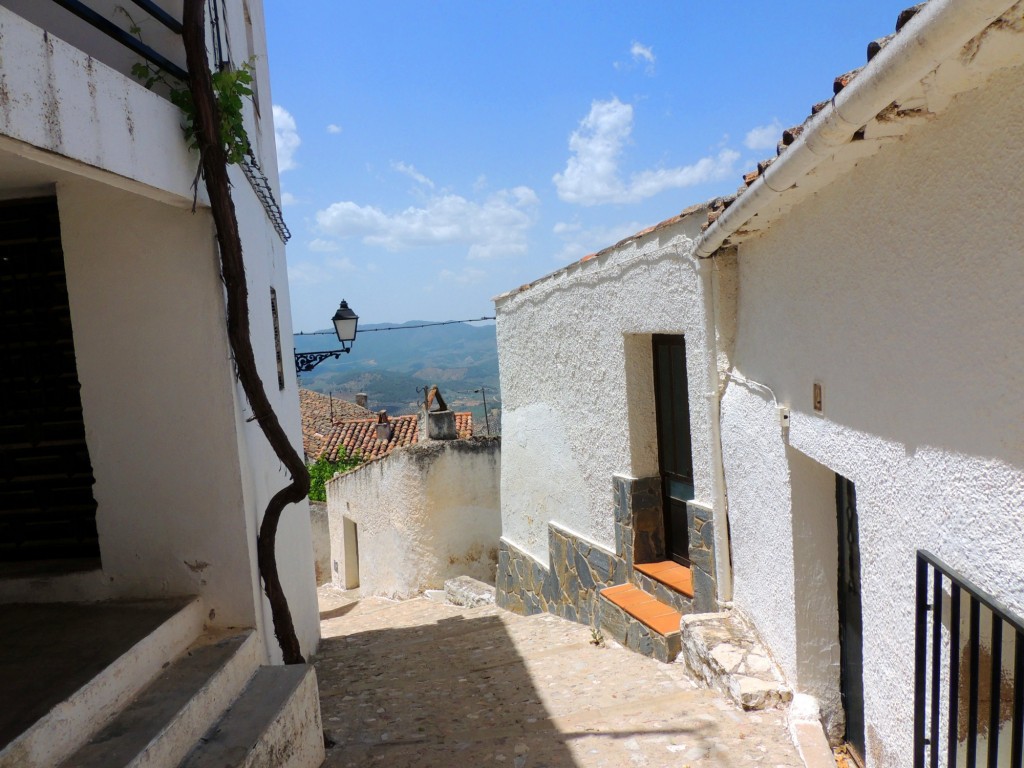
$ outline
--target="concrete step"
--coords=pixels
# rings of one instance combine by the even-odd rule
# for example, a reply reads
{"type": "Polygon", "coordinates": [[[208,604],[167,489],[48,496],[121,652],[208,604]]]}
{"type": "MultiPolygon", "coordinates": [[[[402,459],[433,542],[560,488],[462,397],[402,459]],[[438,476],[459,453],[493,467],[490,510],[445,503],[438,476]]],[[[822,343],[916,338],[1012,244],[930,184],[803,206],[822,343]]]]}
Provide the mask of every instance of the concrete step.
{"type": "Polygon", "coordinates": [[[317,768],[325,759],[316,675],[312,666],[293,665],[260,668],[220,721],[210,728],[178,768],[317,768]]]}
{"type": "Polygon", "coordinates": [[[259,665],[259,646],[253,630],[239,632],[208,633],[202,636],[174,661],[123,710],[87,743],[61,764],[61,768],[140,768],[144,766],[175,766],[185,757],[212,722],[216,721],[243,689],[259,665]]]}
{"type": "Polygon", "coordinates": [[[9,693],[18,696],[19,706],[8,710],[7,715],[27,713],[28,726],[19,724],[0,753],[0,768],[50,768],[63,762],[106,725],[161,672],[167,661],[182,654],[202,631],[205,616],[201,601],[197,597],[171,600],[101,603],[84,606],[61,604],[3,606],[4,626],[18,629],[0,647],[0,663],[9,693]],[[22,688],[17,680],[28,674],[32,675],[22,688]]]}
{"type": "Polygon", "coordinates": [[[671,561],[633,564],[633,582],[639,589],[652,595],[661,602],[670,606],[682,615],[693,613],[693,599],[694,595],[691,569],[671,561]]]}
{"type": "Polygon", "coordinates": [[[680,650],[680,612],[631,584],[623,584],[603,589],[600,593],[598,623],[602,632],[632,650],[666,663],[674,661],[680,650]]]}
{"type": "Polygon", "coordinates": [[[729,696],[745,710],[760,710],[780,707],[792,701],[793,694],[767,650],[752,627],[735,611],[684,616],[681,623],[682,641],[681,660],[698,681],[729,696]]]}

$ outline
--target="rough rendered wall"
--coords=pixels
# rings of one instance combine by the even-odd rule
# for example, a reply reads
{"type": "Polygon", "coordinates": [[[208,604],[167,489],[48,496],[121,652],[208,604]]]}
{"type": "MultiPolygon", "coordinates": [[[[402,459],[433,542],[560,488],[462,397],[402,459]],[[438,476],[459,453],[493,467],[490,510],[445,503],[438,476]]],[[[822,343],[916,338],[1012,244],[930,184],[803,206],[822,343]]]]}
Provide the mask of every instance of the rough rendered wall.
{"type": "MultiPolygon", "coordinates": [[[[1024,447],[1019,426],[1024,423],[1023,273],[1020,249],[1020,202],[1023,198],[1024,68],[996,75],[984,89],[962,95],[943,116],[912,131],[794,210],[763,237],[740,247],[740,302],[735,363],[740,373],[769,385],[793,410],[789,442],[803,468],[794,473],[768,400],[759,392],[731,383],[723,405],[723,426],[734,561],[736,604],[751,615],[790,677],[799,685],[807,661],[800,648],[816,633],[794,595],[794,579],[823,566],[800,561],[806,546],[791,520],[816,516],[821,547],[830,546],[824,517],[835,513],[827,483],[804,463],[811,460],[856,482],[862,562],[867,756],[870,767],[911,765],[913,666],[913,597],[915,550],[927,548],[1024,616],[1024,514],[1024,447]],[[812,382],[824,383],[824,416],[811,412],[812,382]]],[[[822,575],[820,592],[836,589],[822,575]]]]}
{"type": "Polygon", "coordinates": [[[707,404],[708,380],[700,277],[688,255],[700,216],[694,216],[595,258],[553,274],[525,290],[497,299],[497,333],[503,402],[502,537],[544,564],[548,562],[548,523],[554,522],[615,552],[612,476],[618,474],[637,478],[658,474],[650,335],[659,332],[686,335],[692,443],[697,500],[711,504],[711,481],[707,404]]]}
{"type": "Polygon", "coordinates": [[[224,307],[208,213],[172,207],[85,180],[58,187],[62,239],[87,441],[96,479],[97,521],[103,570],[114,595],[153,596],[201,594],[216,620],[230,626],[251,626],[255,618],[234,411],[232,371],[223,363],[226,350],[224,307]]]}
{"type": "MultiPolygon", "coordinates": [[[[0,7],[0,47],[9,105],[0,115],[0,150],[21,157],[25,188],[47,190],[56,178],[87,437],[96,470],[101,559],[113,593],[149,596],[198,592],[210,603],[211,623],[259,626],[270,660],[281,660],[256,567],[256,536],[266,503],[289,479],[255,422],[235,375],[225,331],[223,290],[212,224],[200,188],[198,214],[191,214],[191,186],[198,158],[187,151],[177,107],[84,53],[0,7]]],[[[246,262],[252,341],[261,378],[284,429],[301,453],[297,387],[292,363],[290,309],[284,246],[240,169],[231,168],[232,190],[246,262]],[[285,387],[279,388],[270,301],[271,286],[277,291],[285,387]]],[[[276,545],[279,570],[303,652],[314,652],[319,636],[310,525],[305,501],[284,511],[276,545]]],[[[238,0],[228,4],[222,23],[238,61],[254,56],[262,113],[246,107],[246,127],[273,188],[278,189],[261,3],[249,2],[250,32],[238,0]]],[[[47,18],[47,10],[32,4],[35,14],[47,18]]]]}
{"type": "Polygon", "coordinates": [[[401,598],[410,597],[425,590],[443,588],[445,580],[464,574],[493,584],[500,533],[499,486],[501,443],[499,438],[474,438],[467,440],[427,441],[399,450],[328,482],[327,489],[334,582],[340,585],[345,569],[345,518],[357,525],[359,587],[362,594],[401,598]]]}

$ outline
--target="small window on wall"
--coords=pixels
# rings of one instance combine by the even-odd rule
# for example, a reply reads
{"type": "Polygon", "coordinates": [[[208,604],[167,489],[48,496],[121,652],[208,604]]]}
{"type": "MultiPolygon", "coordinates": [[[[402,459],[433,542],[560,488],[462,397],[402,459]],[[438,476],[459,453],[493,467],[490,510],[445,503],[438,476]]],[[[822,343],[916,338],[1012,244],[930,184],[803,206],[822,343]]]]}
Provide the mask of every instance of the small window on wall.
{"type": "Polygon", "coordinates": [[[270,292],[271,307],[276,355],[277,369],[279,389],[283,391],[285,387],[285,383],[280,331],[278,305],[276,294],[276,290],[271,287],[270,292]]]}

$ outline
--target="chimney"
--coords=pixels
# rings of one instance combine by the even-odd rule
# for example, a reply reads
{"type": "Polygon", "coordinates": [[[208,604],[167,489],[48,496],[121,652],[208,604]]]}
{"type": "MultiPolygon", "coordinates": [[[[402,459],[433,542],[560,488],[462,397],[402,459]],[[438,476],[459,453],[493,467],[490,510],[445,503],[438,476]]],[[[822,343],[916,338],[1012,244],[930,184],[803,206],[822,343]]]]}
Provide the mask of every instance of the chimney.
{"type": "Polygon", "coordinates": [[[435,384],[426,394],[420,427],[420,440],[452,440],[457,438],[457,433],[454,414],[447,406],[437,386],[435,384]],[[429,410],[432,404],[438,405],[438,410],[434,411],[429,410]]]}
{"type": "Polygon", "coordinates": [[[367,407],[368,397],[366,393],[357,393],[355,397],[355,401],[358,406],[365,408],[367,407]]]}
{"type": "Polygon", "coordinates": [[[392,434],[392,430],[386,410],[381,410],[378,415],[378,420],[375,426],[376,436],[378,440],[385,442],[390,441],[392,434]]]}

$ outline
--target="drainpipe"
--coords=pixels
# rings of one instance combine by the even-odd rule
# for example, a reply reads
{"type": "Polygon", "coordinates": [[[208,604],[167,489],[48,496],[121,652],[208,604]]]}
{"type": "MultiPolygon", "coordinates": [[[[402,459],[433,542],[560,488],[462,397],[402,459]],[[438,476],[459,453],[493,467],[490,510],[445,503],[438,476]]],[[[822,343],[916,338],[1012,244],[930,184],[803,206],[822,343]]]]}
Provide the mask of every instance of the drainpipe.
{"type": "Polygon", "coordinates": [[[1015,4],[1006,0],[931,0],[910,21],[814,119],[803,133],[705,232],[696,243],[695,254],[701,259],[710,258],[726,239],[835,152],[839,147],[850,142],[854,134],[872,120],[900,94],[916,84],[1015,4]]]}
{"type": "Polygon", "coordinates": [[[713,485],[712,504],[712,514],[714,522],[716,575],[719,602],[731,602],[733,598],[733,586],[726,485],[724,471],[721,432],[721,377],[719,372],[718,323],[714,277],[716,265],[713,259],[698,259],[695,264],[701,280],[704,297],[706,346],[708,350],[707,373],[711,388],[707,395],[710,419],[712,476],[713,485]]]}

